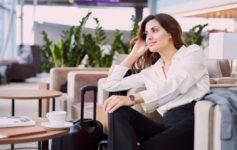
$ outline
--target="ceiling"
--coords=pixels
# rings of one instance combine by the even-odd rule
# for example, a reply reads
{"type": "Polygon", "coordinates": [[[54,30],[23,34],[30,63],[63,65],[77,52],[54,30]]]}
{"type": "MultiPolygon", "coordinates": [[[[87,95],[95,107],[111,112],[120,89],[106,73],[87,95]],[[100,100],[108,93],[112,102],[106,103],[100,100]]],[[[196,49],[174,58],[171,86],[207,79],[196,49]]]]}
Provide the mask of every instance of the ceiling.
{"type": "Polygon", "coordinates": [[[218,7],[214,8],[210,8],[201,10],[193,11],[188,13],[178,14],[180,15],[190,17],[197,17],[214,18],[232,18],[237,19],[237,4],[233,4],[231,5],[218,7]]]}
{"type": "Polygon", "coordinates": [[[194,1],[188,1],[188,2],[173,6],[159,10],[159,12],[162,12],[171,14],[177,16],[192,17],[196,17],[215,18],[232,18],[237,19],[237,0],[200,0],[196,1],[192,0],[194,1]]]}

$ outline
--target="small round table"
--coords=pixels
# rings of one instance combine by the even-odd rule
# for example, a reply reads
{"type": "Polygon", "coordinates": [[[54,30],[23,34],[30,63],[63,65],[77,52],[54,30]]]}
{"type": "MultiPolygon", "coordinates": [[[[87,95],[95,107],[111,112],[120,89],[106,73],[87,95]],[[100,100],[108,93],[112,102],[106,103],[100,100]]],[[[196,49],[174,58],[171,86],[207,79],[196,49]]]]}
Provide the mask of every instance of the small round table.
{"type": "MultiPolygon", "coordinates": [[[[32,135],[24,135],[18,136],[7,138],[0,139],[0,145],[3,144],[17,144],[22,143],[35,142],[39,141],[42,142],[42,145],[40,145],[39,149],[44,150],[48,150],[48,140],[51,139],[59,137],[64,135],[68,133],[69,131],[69,129],[62,129],[58,130],[47,130],[47,132],[31,134],[32,135]]],[[[40,126],[41,123],[47,121],[47,119],[45,118],[38,118],[33,120],[37,121],[36,122],[36,126],[40,126]]],[[[4,128],[0,129],[3,130],[4,128]]]]}
{"type": "Polygon", "coordinates": [[[58,97],[62,95],[62,92],[58,91],[49,90],[35,89],[6,89],[8,90],[2,89],[4,90],[0,90],[0,98],[3,99],[8,99],[12,100],[12,106],[11,113],[13,117],[15,114],[15,100],[27,100],[38,99],[39,101],[39,107],[38,111],[39,113],[39,117],[42,117],[42,99],[51,99],[52,97],[53,101],[52,110],[55,110],[55,97],[58,97]]]}

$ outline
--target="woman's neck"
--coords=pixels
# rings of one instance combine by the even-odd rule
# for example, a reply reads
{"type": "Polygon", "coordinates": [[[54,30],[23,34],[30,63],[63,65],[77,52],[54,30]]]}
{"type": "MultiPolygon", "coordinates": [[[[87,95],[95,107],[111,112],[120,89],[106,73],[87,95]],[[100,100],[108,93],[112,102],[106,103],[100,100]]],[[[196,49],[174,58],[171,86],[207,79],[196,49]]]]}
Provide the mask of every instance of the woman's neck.
{"type": "Polygon", "coordinates": [[[177,51],[177,49],[173,46],[169,46],[168,48],[167,46],[164,50],[159,53],[161,57],[162,61],[163,59],[164,64],[170,64],[171,61],[173,57],[177,51]]]}

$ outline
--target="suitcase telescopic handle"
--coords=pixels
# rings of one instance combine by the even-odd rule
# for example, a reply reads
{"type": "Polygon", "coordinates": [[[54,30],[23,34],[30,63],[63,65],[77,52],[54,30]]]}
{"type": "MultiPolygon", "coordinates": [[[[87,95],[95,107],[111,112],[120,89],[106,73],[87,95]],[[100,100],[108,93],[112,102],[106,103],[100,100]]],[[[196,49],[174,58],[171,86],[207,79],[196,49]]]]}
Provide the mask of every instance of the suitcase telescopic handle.
{"type": "Polygon", "coordinates": [[[93,120],[96,120],[96,111],[97,95],[97,86],[91,85],[86,85],[88,86],[84,86],[80,88],[81,94],[81,115],[80,122],[82,125],[84,118],[84,106],[85,96],[86,92],[91,91],[93,91],[94,95],[93,106],[93,120]]]}

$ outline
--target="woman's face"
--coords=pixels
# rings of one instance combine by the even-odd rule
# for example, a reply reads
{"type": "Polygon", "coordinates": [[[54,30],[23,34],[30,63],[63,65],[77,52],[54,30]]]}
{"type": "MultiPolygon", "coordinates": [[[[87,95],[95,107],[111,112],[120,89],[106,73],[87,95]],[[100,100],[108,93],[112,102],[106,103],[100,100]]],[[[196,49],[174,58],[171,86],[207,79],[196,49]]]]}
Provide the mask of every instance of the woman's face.
{"type": "Polygon", "coordinates": [[[171,44],[172,44],[172,38],[170,34],[159,24],[159,22],[154,19],[153,19],[146,23],[145,29],[146,39],[147,40],[145,40],[148,47],[151,52],[156,52],[160,53],[161,52],[171,44]]]}

